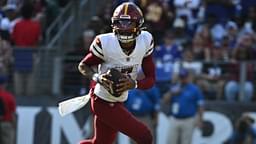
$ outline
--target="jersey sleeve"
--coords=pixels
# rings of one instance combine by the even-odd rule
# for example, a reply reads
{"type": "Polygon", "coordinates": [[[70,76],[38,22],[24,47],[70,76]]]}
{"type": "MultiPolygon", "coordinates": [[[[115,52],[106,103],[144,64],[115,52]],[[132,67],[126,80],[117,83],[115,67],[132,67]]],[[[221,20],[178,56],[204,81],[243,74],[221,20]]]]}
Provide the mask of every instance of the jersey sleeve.
{"type": "Polygon", "coordinates": [[[92,43],[90,47],[90,52],[91,50],[92,54],[103,60],[104,60],[104,56],[103,51],[102,44],[99,37],[97,36],[92,43]]]}
{"type": "Polygon", "coordinates": [[[155,81],[155,66],[153,60],[152,55],[148,55],[150,56],[145,57],[142,62],[142,69],[145,76],[145,78],[141,80],[138,80],[138,88],[141,89],[146,89],[150,88],[154,85],[155,81]]]}
{"type": "Polygon", "coordinates": [[[147,45],[145,46],[147,46],[145,56],[143,57],[146,57],[152,54],[152,53],[154,49],[154,41],[152,36],[149,32],[146,37],[146,39],[147,45]]]}

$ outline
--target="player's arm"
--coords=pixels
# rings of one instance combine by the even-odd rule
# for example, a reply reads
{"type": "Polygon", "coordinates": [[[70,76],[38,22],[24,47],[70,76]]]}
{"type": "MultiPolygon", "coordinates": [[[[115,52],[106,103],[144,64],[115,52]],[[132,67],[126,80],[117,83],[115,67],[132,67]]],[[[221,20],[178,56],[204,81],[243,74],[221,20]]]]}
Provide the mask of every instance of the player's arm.
{"type": "Polygon", "coordinates": [[[142,64],[142,69],[144,73],[145,77],[144,79],[140,80],[137,81],[137,88],[140,89],[146,89],[150,88],[154,85],[155,81],[155,66],[153,61],[152,54],[149,55],[143,59],[142,64]]]}
{"type": "Polygon", "coordinates": [[[144,79],[140,80],[137,81],[137,88],[142,89],[146,89],[150,88],[154,85],[155,81],[155,66],[153,60],[153,56],[152,56],[154,48],[154,41],[152,35],[149,35],[149,39],[148,37],[150,43],[149,44],[146,52],[142,62],[142,70],[144,74],[144,79]]]}
{"type": "Polygon", "coordinates": [[[78,69],[80,72],[82,74],[89,79],[93,79],[92,78],[95,73],[93,69],[92,68],[92,67],[102,63],[103,61],[103,60],[94,55],[92,54],[94,53],[89,52],[91,53],[87,54],[85,58],[79,63],[78,68],[78,69]]]}

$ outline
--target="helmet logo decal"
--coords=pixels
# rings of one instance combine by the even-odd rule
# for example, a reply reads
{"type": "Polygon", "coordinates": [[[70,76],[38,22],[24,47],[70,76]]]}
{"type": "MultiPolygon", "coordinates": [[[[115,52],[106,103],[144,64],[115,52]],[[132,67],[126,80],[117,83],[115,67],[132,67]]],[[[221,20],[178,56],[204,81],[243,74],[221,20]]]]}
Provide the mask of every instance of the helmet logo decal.
{"type": "Polygon", "coordinates": [[[124,15],[127,15],[128,11],[128,4],[125,4],[124,8],[125,6],[124,15]]]}

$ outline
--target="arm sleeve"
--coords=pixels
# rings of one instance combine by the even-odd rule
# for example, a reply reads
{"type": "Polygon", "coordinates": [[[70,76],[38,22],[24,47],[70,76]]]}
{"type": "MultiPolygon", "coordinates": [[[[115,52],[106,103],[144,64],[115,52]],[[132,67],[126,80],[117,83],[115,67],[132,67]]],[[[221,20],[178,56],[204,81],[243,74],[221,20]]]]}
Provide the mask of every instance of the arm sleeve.
{"type": "Polygon", "coordinates": [[[152,35],[149,35],[149,37],[150,41],[148,42],[150,42],[146,51],[145,56],[146,57],[152,54],[152,53],[154,49],[154,41],[152,35]]]}
{"type": "Polygon", "coordinates": [[[104,58],[102,44],[100,40],[99,36],[96,36],[92,43],[91,44],[89,49],[89,53],[85,56],[81,62],[89,66],[94,66],[102,63],[103,61],[104,63],[104,58]]]}
{"type": "Polygon", "coordinates": [[[94,55],[98,57],[99,57],[99,58],[104,60],[104,55],[102,45],[100,40],[99,37],[96,37],[92,43],[90,47],[90,50],[93,54],[94,55]]]}
{"type": "Polygon", "coordinates": [[[138,89],[146,89],[150,88],[154,85],[155,81],[155,66],[153,60],[152,55],[148,55],[150,56],[145,57],[142,62],[142,69],[144,73],[145,77],[144,79],[138,81],[138,89]]]}
{"type": "Polygon", "coordinates": [[[96,56],[91,52],[89,52],[83,59],[81,62],[89,66],[94,66],[100,64],[104,62],[103,60],[96,56]]]}

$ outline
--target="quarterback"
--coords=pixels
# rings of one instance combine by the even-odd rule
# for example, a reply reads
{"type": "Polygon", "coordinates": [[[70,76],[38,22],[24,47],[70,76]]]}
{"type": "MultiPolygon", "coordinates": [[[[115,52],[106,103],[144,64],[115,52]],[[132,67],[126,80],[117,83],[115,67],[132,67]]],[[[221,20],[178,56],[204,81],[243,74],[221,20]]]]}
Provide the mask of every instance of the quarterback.
{"type": "Polygon", "coordinates": [[[112,144],[115,140],[117,133],[121,132],[133,139],[139,144],[152,144],[153,140],[152,135],[148,127],[147,127],[141,122],[136,119],[125,107],[123,103],[128,98],[128,90],[136,88],[141,89],[147,89],[153,86],[155,79],[155,69],[152,57],[152,54],[154,46],[154,42],[151,34],[142,28],[144,21],[143,15],[140,9],[134,3],[126,2],[118,6],[114,11],[112,18],[112,24],[111,24],[113,31],[112,33],[101,34],[96,36],[90,47],[90,51],[79,64],[78,68],[81,73],[88,78],[96,82],[90,91],[91,99],[91,108],[94,118],[94,135],[92,139],[82,140],[79,144],[112,144]],[[118,75],[107,73],[111,69],[115,69],[123,75],[118,81],[118,84],[111,81],[110,77],[114,77],[118,75]],[[136,79],[139,69],[143,70],[145,76],[144,79],[138,80],[136,79]],[[115,94],[112,92],[114,88],[115,94]]]}

